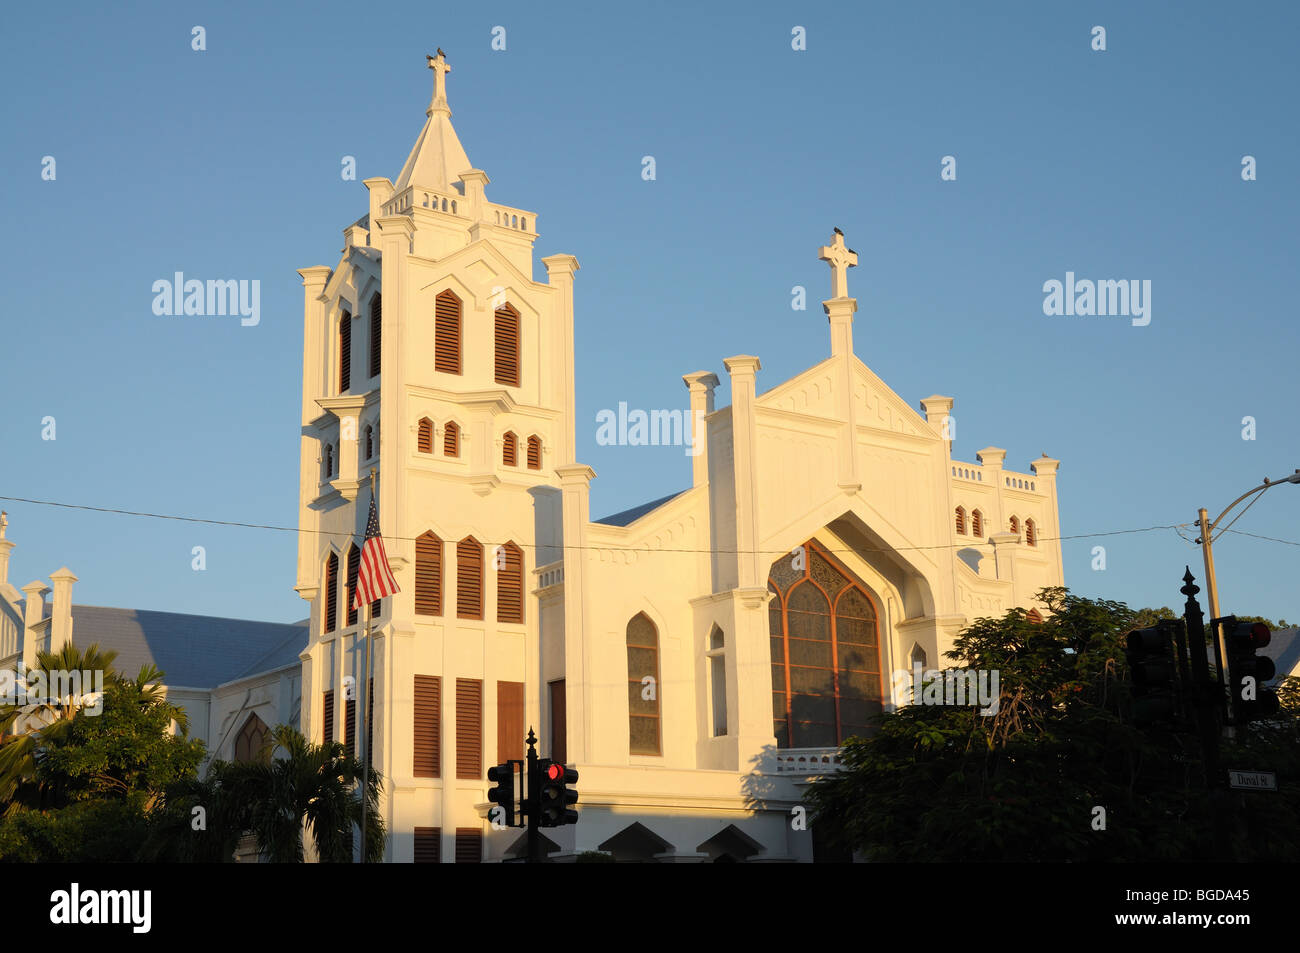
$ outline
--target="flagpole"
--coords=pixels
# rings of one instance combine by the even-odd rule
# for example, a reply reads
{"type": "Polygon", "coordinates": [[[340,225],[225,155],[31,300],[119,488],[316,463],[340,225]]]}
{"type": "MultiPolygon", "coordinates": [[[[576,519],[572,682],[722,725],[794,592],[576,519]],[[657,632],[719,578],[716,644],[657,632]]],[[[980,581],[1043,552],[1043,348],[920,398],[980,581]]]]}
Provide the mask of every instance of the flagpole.
{"type": "MultiPolygon", "coordinates": [[[[365,859],[368,807],[368,783],[370,758],[369,707],[371,656],[371,601],[365,603],[365,620],[364,635],[365,653],[363,683],[362,729],[359,747],[363,750],[363,783],[361,792],[362,806],[361,829],[361,840],[358,863],[364,863],[365,859]]],[[[372,502],[376,497],[376,469],[370,467],[372,502]]]]}

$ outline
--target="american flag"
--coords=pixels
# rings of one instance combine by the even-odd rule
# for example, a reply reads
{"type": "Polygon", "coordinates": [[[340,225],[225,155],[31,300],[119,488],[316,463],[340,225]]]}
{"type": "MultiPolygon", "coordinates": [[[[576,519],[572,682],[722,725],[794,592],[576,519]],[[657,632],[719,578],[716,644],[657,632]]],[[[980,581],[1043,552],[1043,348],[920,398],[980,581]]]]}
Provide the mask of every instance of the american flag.
{"type": "Polygon", "coordinates": [[[369,505],[368,518],[352,608],[357,610],[364,604],[372,602],[400,591],[391,572],[380,532],[373,493],[369,505]]]}

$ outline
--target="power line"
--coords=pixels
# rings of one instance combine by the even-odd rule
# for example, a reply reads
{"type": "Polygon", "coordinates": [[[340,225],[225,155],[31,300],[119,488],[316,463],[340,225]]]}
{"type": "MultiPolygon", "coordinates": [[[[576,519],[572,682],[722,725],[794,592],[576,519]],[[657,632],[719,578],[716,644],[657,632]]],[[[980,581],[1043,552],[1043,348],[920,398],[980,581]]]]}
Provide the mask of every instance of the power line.
{"type": "MultiPolygon", "coordinates": [[[[322,530],[177,515],[7,496],[0,496],[0,500],[28,504],[136,517],[300,534],[305,533],[334,537],[361,538],[361,531],[348,534],[322,530]]],[[[706,554],[717,555],[784,555],[786,550],[747,550],[662,548],[612,545],[576,545],[544,543],[513,543],[536,549],[706,554]]],[[[1066,535],[1055,537],[1038,536],[1039,541],[1046,542],[1084,539],[1167,530],[1178,530],[1191,524],[1162,524],[1139,528],[1066,535]]],[[[832,553],[876,553],[947,550],[987,544],[971,542],[922,546],[893,547],[882,549],[827,549],[832,553]]],[[[398,541],[416,541],[418,537],[391,536],[386,539],[398,541]]]]}

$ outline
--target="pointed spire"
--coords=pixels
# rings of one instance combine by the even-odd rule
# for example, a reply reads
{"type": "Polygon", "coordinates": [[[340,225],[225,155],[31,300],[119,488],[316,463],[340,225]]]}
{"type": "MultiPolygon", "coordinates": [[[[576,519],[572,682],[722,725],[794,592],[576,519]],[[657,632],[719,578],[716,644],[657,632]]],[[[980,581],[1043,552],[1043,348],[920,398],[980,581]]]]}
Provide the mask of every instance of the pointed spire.
{"type": "Polygon", "coordinates": [[[451,68],[446,62],[444,51],[438,48],[436,55],[427,55],[428,68],[434,71],[435,75],[433,98],[425,115],[432,116],[434,112],[441,112],[449,118],[452,114],[446,96],[446,74],[450,72],[451,68]]]}

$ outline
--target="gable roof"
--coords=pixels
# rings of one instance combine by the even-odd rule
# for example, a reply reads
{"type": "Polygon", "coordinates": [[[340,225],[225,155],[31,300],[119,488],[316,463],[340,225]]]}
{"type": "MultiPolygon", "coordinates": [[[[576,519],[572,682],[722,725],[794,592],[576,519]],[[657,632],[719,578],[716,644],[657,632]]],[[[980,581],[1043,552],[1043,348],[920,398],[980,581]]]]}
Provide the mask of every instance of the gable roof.
{"type": "Polygon", "coordinates": [[[274,623],[155,611],[74,605],[72,609],[74,644],[84,647],[97,642],[102,649],[118,652],[113,669],[132,679],[144,665],[153,664],[164,673],[164,684],[205,689],[294,662],[309,638],[307,620],[292,624],[274,623]]]}
{"type": "Polygon", "coordinates": [[[650,502],[645,503],[627,510],[591,521],[595,523],[623,527],[627,526],[636,520],[676,498],[687,491],[683,490],[650,502]]]}

